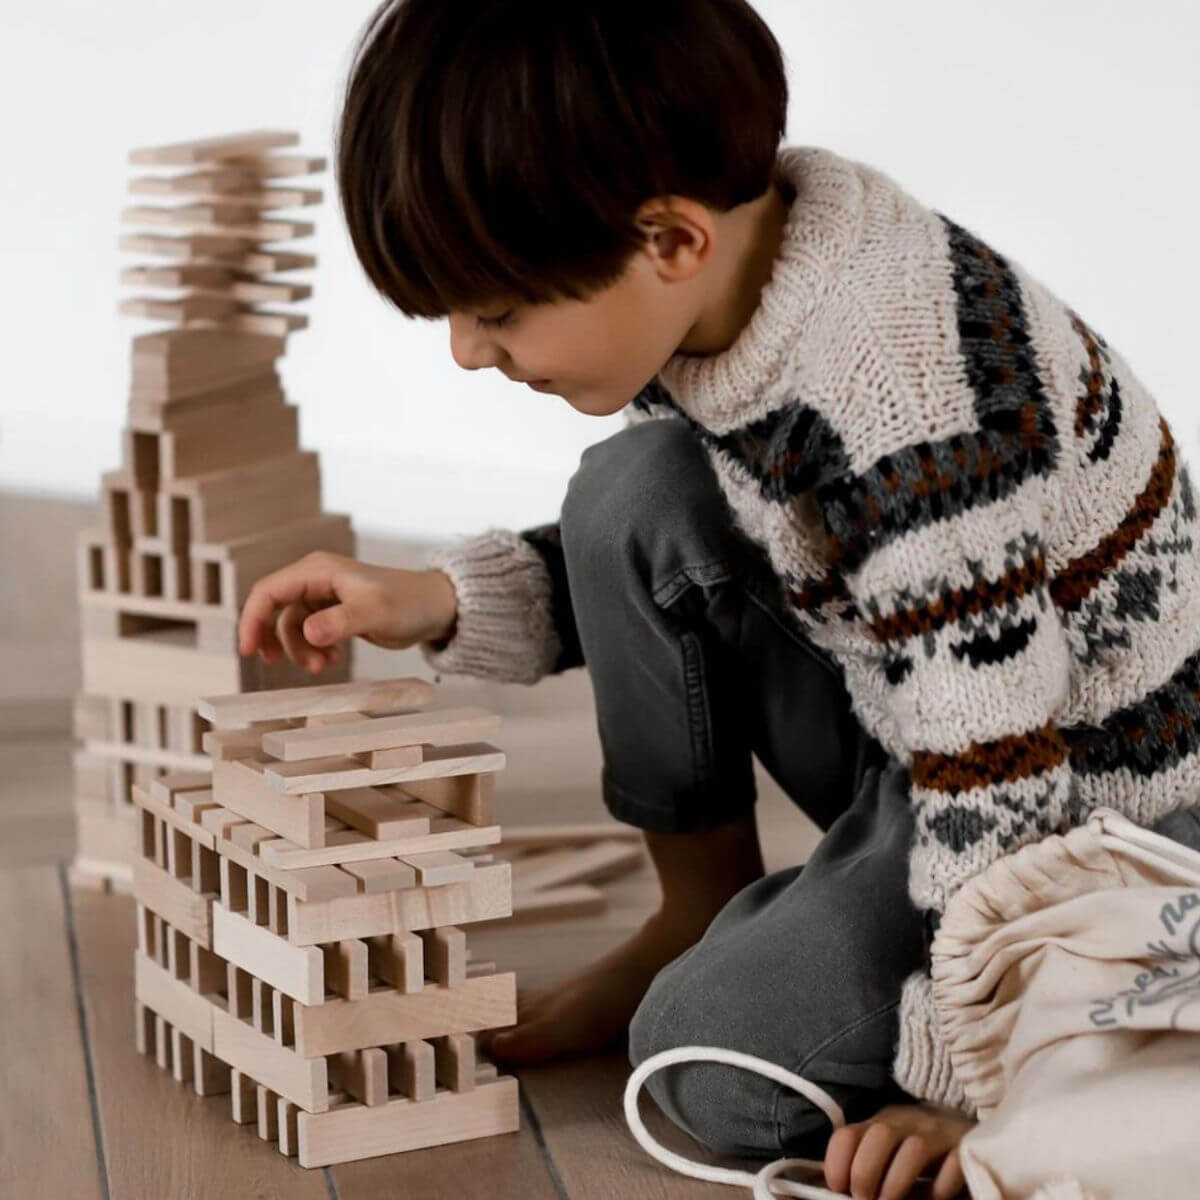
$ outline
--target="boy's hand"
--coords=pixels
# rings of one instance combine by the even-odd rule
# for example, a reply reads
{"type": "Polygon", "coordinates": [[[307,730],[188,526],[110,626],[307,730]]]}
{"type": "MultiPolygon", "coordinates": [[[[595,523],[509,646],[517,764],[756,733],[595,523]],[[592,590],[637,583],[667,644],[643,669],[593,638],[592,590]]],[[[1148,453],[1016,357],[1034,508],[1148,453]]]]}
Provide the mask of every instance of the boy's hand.
{"type": "Polygon", "coordinates": [[[441,570],[415,571],[375,566],[327,552],[315,552],[258,580],[247,598],[239,620],[238,637],[240,654],[249,655],[258,651],[266,662],[274,663],[282,653],[315,674],[339,658],[338,644],[356,635],[387,649],[403,649],[418,642],[443,640],[452,632],[457,614],[456,596],[451,581],[441,570]]]}
{"type": "Polygon", "coordinates": [[[958,1143],[977,1123],[963,1114],[925,1104],[886,1106],[868,1120],[845,1126],[833,1132],[826,1149],[824,1165],[827,1186],[834,1192],[848,1193],[857,1200],[898,1200],[909,1195],[917,1180],[932,1164],[941,1163],[930,1193],[934,1200],[950,1200],[961,1193],[966,1186],[957,1151],[958,1143]]]}

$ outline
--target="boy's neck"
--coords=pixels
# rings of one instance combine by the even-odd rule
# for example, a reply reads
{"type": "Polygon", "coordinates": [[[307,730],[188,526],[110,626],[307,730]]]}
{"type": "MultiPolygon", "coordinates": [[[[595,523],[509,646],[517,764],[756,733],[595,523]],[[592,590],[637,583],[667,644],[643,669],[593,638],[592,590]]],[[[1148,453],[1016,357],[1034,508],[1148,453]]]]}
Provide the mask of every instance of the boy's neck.
{"type": "Polygon", "coordinates": [[[784,229],[795,193],[790,181],[777,177],[763,195],[722,215],[721,235],[726,245],[726,253],[720,261],[712,264],[717,271],[711,296],[700,316],[677,349],[677,353],[696,356],[717,355],[732,346],[757,309],[763,288],[769,280],[782,242],[784,229]]]}

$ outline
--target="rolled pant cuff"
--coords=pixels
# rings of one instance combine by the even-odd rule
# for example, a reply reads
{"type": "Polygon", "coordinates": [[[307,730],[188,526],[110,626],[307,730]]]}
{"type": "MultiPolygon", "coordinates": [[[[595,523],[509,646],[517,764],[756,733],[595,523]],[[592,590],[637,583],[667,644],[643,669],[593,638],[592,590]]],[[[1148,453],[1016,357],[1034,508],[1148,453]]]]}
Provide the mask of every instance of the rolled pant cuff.
{"type": "Polygon", "coordinates": [[[754,811],[756,795],[738,791],[731,785],[716,780],[697,785],[682,792],[676,791],[659,802],[631,793],[613,778],[605,768],[602,772],[602,796],[608,811],[618,820],[650,832],[679,833],[701,832],[748,818],[754,811]]]}

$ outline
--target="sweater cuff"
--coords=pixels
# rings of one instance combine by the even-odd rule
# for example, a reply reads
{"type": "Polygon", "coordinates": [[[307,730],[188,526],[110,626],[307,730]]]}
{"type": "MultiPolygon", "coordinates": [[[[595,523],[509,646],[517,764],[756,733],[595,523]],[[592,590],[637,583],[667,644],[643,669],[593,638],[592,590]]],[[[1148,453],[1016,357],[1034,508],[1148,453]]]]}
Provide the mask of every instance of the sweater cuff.
{"type": "Polygon", "coordinates": [[[965,1112],[970,1116],[976,1116],[975,1109],[953,1072],[948,1048],[945,1043],[933,996],[931,978],[922,972],[910,975],[903,985],[899,1010],[899,1041],[893,1068],[894,1079],[904,1090],[918,1099],[965,1112]]]}
{"type": "Polygon", "coordinates": [[[554,627],[551,608],[552,580],[540,554],[516,532],[491,528],[479,536],[426,552],[423,568],[444,570],[455,588],[458,610],[455,630],[448,642],[418,644],[425,661],[437,672],[469,675],[496,681],[532,684],[553,670],[561,653],[562,645],[554,627]]]}

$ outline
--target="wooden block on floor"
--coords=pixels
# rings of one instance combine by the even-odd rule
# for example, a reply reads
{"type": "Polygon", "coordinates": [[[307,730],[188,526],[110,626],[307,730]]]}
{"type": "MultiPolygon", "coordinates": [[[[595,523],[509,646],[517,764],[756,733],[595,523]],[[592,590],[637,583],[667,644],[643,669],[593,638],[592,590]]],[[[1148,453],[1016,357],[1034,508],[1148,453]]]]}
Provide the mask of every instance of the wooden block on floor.
{"type": "Polygon", "coordinates": [[[426,807],[406,796],[385,788],[360,787],[330,792],[325,797],[325,809],[328,814],[372,838],[386,839],[429,835],[430,822],[426,807]]]}
{"type": "Polygon", "coordinates": [[[473,875],[476,866],[470,860],[450,851],[436,851],[430,853],[402,855],[401,861],[414,869],[421,886],[430,886],[467,880],[473,875]]]}
{"type": "Polygon", "coordinates": [[[240,1125],[248,1124],[257,1119],[257,1086],[253,1079],[235,1069],[231,1069],[231,1116],[233,1121],[240,1125]]]}
{"type": "Polygon", "coordinates": [[[426,976],[441,985],[452,988],[460,986],[466,979],[466,937],[462,930],[454,926],[445,926],[438,928],[420,931],[419,936],[424,944],[424,967],[426,976]]]}
{"type": "Polygon", "coordinates": [[[415,1101],[423,1101],[433,1098],[436,1088],[436,1058],[433,1044],[422,1039],[384,1048],[388,1063],[388,1081],[391,1092],[415,1101]]]}
{"type": "Polygon", "coordinates": [[[202,698],[197,706],[199,713],[216,727],[243,726],[255,721],[308,716],[323,713],[377,709],[422,709],[431,701],[435,690],[432,684],[417,677],[284,689],[262,693],[210,695],[202,698]]]}
{"type": "Polygon", "coordinates": [[[517,893],[513,895],[510,922],[517,923],[592,915],[606,911],[607,901],[604,892],[590,884],[577,884],[538,891],[517,893]]]}
{"type": "Polygon", "coordinates": [[[623,841],[598,842],[583,848],[565,847],[542,852],[515,860],[512,865],[514,891],[519,893],[563,886],[574,883],[587,883],[609,878],[636,869],[646,860],[641,844],[623,841]]]}
{"type": "Polygon", "coordinates": [[[467,981],[459,987],[428,986],[416,993],[402,993],[386,986],[357,1001],[330,998],[324,1005],[298,1008],[295,1013],[296,1050],[307,1059],[341,1051],[437,1037],[456,1032],[472,1032],[514,1024],[516,1019],[515,975],[507,973],[467,981]]]}
{"type": "Polygon", "coordinates": [[[277,1123],[280,1152],[288,1157],[295,1157],[298,1152],[298,1138],[297,1119],[299,1110],[296,1105],[281,1096],[277,1103],[277,1123]]]}
{"type": "Polygon", "coordinates": [[[501,721],[497,715],[481,708],[464,707],[382,717],[268,733],[263,736],[263,749],[284,762],[355,754],[423,744],[462,744],[481,740],[500,727],[501,721]]]}
{"type": "Polygon", "coordinates": [[[476,869],[470,881],[428,888],[415,887],[390,893],[353,895],[309,903],[289,896],[288,909],[288,938],[294,945],[310,945],[341,940],[425,929],[440,925],[463,924],[506,917],[512,912],[510,868],[506,862],[476,869]]]}
{"type": "Polygon", "coordinates": [[[276,1141],[278,1137],[278,1097],[268,1089],[260,1085],[256,1086],[257,1131],[259,1138],[265,1141],[276,1141]]]}
{"type": "Polygon", "coordinates": [[[229,1067],[199,1045],[193,1044],[193,1060],[192,1079],[195,1092],[200,1096],[221,1095],[229,1092],[231,1087],[231,1072],[229,1067]]]}
{"type": "Polygon", "coordinates": [[[420,1103],[401,1097],[377,1107],[346,1105],[315,1116],[306,1112],[298,1114],[299,1165],[314,1167],[515,1131],[519,1122],[517,1079],[505,1077],[467,1093],[445,1092],[420,1103]]]}

